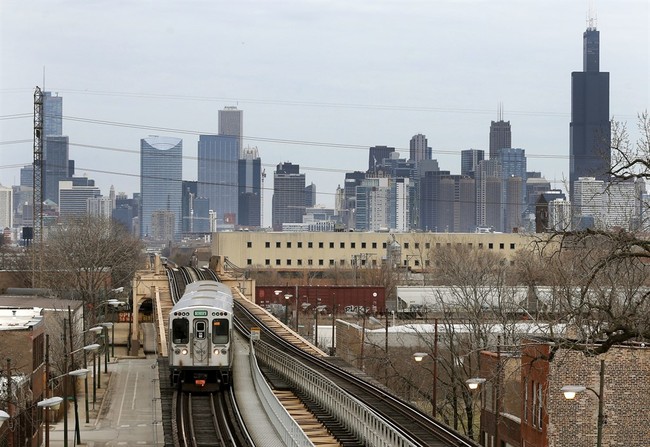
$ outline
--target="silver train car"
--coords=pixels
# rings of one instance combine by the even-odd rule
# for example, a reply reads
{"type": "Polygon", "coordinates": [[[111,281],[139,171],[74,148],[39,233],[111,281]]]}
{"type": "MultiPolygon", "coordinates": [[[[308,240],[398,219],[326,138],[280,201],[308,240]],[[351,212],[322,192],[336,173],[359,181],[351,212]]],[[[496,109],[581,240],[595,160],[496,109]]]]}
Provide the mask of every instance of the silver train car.
{"type": "Polygon", "coordinates": [[[230,288],[221,283],[214,281],[203,280],[188,284],[183,295],[173,307],[169,315],[169,356],[170,378],[173,385],[184,391],[198,391],[213,392],[230,385],[233,354],[232,338],[233,308],[233,297],[230,288]]]}

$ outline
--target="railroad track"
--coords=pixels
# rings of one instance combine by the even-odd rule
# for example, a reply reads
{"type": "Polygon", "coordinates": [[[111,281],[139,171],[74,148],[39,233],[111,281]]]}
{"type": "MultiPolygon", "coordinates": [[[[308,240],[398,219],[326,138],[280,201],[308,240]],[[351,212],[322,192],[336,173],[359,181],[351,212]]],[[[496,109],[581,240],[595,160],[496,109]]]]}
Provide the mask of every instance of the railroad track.
{"type": "MultiPolygon", "coordinates": [[[[255,326],[261,328],[261,341],[290,354],[311,369],[320,373],[354,396],[391,423],[394,429],[418,446],[446,447],[451,446],[474,447],[478,445],[462,436],[446,426],[422,413],[410,404],[396,397],[388,390],[361,371],[348,365],[339,358],[326,356],[311,345],[309,349],[304,348],[304,340],[280,324],[281,330],[267,328],[278,326],[277,320],[263,311],[249,311],[250,305],[237,300],[236,305],[236,315],[243,330],[255,326]]],[[[332,433],[336,433],[342,444],[346,444],[345,440],[351,438],[349,445],[354,445],[355,441],[351,434],[342,429],[344,421],[333,421],[330,414],[323,414],[317,402],[311,402],[307,399],[303,399],[304,404],[313,411],[332,433]]],[[[294,390],[299,397],[299,391],[294,390]]]]}
{"type": "Polygon", "coordinates": [[[251,445],[247,439],[245,433],[239,425],[233,421],[241,420],[233,406],[232,395],[226,392],[195,394],[183,392],[175,392],[173,399],[173,415],[172,424],[175,428],[174,445],[178,447],[235,447],[251,445]]]}

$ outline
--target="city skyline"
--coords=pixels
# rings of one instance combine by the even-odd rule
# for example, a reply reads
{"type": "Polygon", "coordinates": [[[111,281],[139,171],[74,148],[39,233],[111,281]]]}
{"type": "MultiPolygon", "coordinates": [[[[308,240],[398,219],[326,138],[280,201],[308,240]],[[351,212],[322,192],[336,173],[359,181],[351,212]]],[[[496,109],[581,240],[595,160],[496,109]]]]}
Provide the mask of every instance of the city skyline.
{"type": "MultiPolygon", "coordinates": [[[[485,2],[477,1],[456,2],[359,3],[354,5],[333,2],[318,4],[282,3],[229,5],[229,19],[219,18],[220,30],[213,35],[201,28],[203,10],[194,3],[181,7],[164,1],[155,14],[136,5],[128,18],[109,8],[101,25],[92,19],[98,10],[84,4],[51,2],[43,5],[43,17],[32,17],[22,3],[6,1],[2,19],[1,150],[0,182],[5,186],[19,183],[19,168],[31,162],[32,100],[34,85],[41,85],[45,65],[45,89],[63,95],[64,134],[70,137],[70,158],[77,161],[77,175],[93,177],[105,195],[111,185],[130,194],[139,190],[138,164],[140,139],[154,133],[184,139],[183,179],[195,181],[198,134],[218,133],[218,110],[234,105],[245,112],[243,146],[257,146],[268,179],[264,185],[264,226],[270,225],[271,172],[278,163],[294,162],[318,188],[317,202],[333,207],[336,186],[344,184],[345,171],[364,170],[370,146],[393,146],[407,159],[411,137],[424,134],[441,169],[460,174],[460,151],[474,148],[488,152],[490,122],[500,118],[498,106],[503,103],[503,119],[512,123],[512,146],[526,150],[529,170],[540,171],[558,188],[568,176],[571,72],[582,70],[582,35],[587,26],[587,2],[546,2],[537,4],[508,1],[485,2]],[[199,76],[200,55],[210,37],[224,54],[220,64],[206,63],[204,70],[209,76],[199,76]],[[113,31],[100,38],[101,28],[119,22],[121,31],[142,49],[110,53],[124,39],[113,31]],[[159,25],[161,45],[155,45],[136,29],[136,22],[146,14],[152,25],[159,25]],[[57,19],[77,22],[77,28],[61,29],[50,41],[38,40],[39,33],[53,30],[57,19]],[[159,57],[163,46],[187,65],[167,64],[159,57]],[[38,25],[28,39],[10,38],[38,25]],[[105,64],[96,54],[107,57],[111,71],[97,71],[105,64]],[[194,38],[186,35],[186,25],[200,34],[194,38]],[[196,43],[196,51],[181,52],[196,43]],[[77,50],[79,56],[68,55],[68,50],[77,50]]],[[[648,3],[643,1],[596,2],[600,35],[600,70],[610,72],[610,116],[626,121],[634,138],[637,114],[648,107],[648,3]]],[[[204,7],[216,13],[224,7],[220,4],[204,7]]]]}

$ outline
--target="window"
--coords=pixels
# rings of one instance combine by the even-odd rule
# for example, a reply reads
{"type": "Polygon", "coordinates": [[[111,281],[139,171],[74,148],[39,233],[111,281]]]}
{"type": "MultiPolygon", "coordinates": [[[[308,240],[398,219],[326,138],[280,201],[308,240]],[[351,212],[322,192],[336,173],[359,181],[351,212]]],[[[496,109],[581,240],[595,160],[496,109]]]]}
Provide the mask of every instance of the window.
{"type": "Polygon", "coordinates": [[[372,265],[375,266],[377,266],[377,260],[375,259],[372,260],[372,265]]]}
{"type": "Polygon", "coordinates": [[[365,249],[366,247],[366,242],[362,242],[361,245],[362,249],[365,249]]]}
{"type": "Polygon", "coordinates": [[[286,265],[289,266],[290,266],[292,262],[291,259],[287,259],[286,261],[286,265]]]}
{"type": "Polygon", "coordinates": [[[298,248],[302,248],[302,242],[297,242],[297,246],[298,248]]]}
{"type": "Polygon", "coordinates": [[[483,249],[484,248],[483,243],[479,243],[478,246],[479,249],[483,249]]]}
{"type": "Polygon", "coordinates": [[[510,261],[510,266],[514,266],[515,265],[515,261],[513,260],[510,261]]]}
{"type": "Polygon", "coordinates": [[[404,249],[409,249],[409,244],[410,243],[406,242],[404,244],[404,249]]]}
{"type": "Polygon", "coordinates": [[[366,259],[362,259],[361,261],[361,265],[364,266],[366,265],[366,259]]]}
{"type": "Polygon", "coordinates": [[[339,262],[340,266],[344,266],[345,264],[345,260],[343,259],[342,258],[339,262]]]}
{"type": "Polygon", "coordinates": [[[451,247],[451,243],[449,242],[447,242],[446,245],[447,247],[451,247]]]}
{"type": "Polygon", "coordinates": [[[538,382],[537,399],[537,412],[538,428],[541,430],[543,426],[543,393],[542,384],[538,382]]]}
{"type": "Polygon", "coordinates": [[[431,244],[428,242],[426,243],[425,244],[425,249],[429,249],[431,248],[431,244]]]}
{"type": "Polygon", "coordinates": [[[265,259],[265,265],[268,265],[266,266],[270,265],[270,259],[265,259]]]}
{"type": "Polygon", "coordinates": [[[372,248],[375,249],[377,248],[377,244],[376,242],[372,242],[372,248]]]}
{"type": "Polygon", "coordinates": [[[212,322],[212,344],[227,344],[229,341],[229,321],[226,319],[214,319],[212,322]]]}
{"type": "Polygon", "coordinates": [[[523,417],[524,421],[528,421],[528,407],[529,403],[528,401],[529,397],[528,382],[528,376],[524,377],[524,399],[523,417]]]}
{"type": "Polygon", "coordinates": [[[324,248],[324,244],[323,242],[319,242],[318,244],[318,248],[320,248],[320,249],[324,248]]]}
{"type": "Polygon", "coordinates": [[[253,242],[249,241],[247,243],[247,248],[252,248],[252,243],[253,242]]]}
{"type": "Polygon", "coordinates": [[[345,244],[344,242],[340,242],[340,247],[341,249],[345,249],[345,244]]]}
{"type": "Polygon", "coordinates": [[[329,260],[329,265],[332,266],[334,266],[335,265],[335,261],[332,259],[329,260]]]}
{"type": "Polygon", "coordinates": [[[297,265],[300,266],[302,266],[303,265],[302,260],[303,259],[298,259],[297,261],[297,265]]]}
{"type": "Polygon", "coordinates": [[[504,243],[500,243],[499,245],[499,249],[503,250],[505,248],[505,244],[504,243]]]}
{"type": "Polygon", "coordinates": [[[354,242],[349,243],[351,244],[351,248],[354,249],[356,248],[356,243],[354,242]]]}
{"type": "Polygon", "coordinates": [[[308,265],[311,266],[313,265],[313,261],[312,259],[308,259],[308,265]]]}
{"type": "Polygon", "coordinates": [[[270,242],[266,241],[268,242],[265,242],[265,248],[270,248],[270,242]]]}
{"type": "Polygon", "coordinates": [[[493,243],[489,243],[488,245],[488,249],[490,249],[490,250],[494,248],[494,244],[493,243]]]}
{"type": "MultiPolygon", "coordinates": [[[[385,249],[387,248],[387,244],[385,241],[382,245],[382,248],[385,249]]],[[[377,248],[375,247],[377,246],[373,247],[373,248],[377,248]]]]}
{"type": "Polygon", "coordinates": [[[471,249],[473,247],[473,243],[469,242],[471,243],[468,243],[468,247],[471,249]]]}
{"type": "Polygon", "coordinates": [[[247,265],[252,265],[252,259],[248,258],[250,259],[247,259],[247,265]]]}
{"type": "Polygon", "coordinates": [[[416,259],[414,262],[415,267],[416,266],[420,266],[420,261],[416,259]]]}
{"type": "Polygon", "coordinates": [[[532,425],[536,427],[537,425],[537,414],[536,409],[537,403],[536,382],[532,380],[532,391],[533,395],[532,408],[532,425]]]}
{"type": "Polygon", "coordinates": [[[323,266],[324,265],[324,261],[323,259],[319,259],[318,264],[319,266],[323,266]]]}
{"type": "Polygon", "coordinates": [[[436,248],[440,248],[441,246],[441,244],[437,242],[436,245],[435,243],[436,248]]]}
{"type": "Polygon", "coordinates": [[[281,260],[280,259],[276,259],[275,261],[275,265],[278,266],[282,265],[281,264],[281,260]]]}
{"type": "Polygon", "coordinates": [[[185,344],[189,342],[189,321],[185,317],[180,319],[174,319],[172,322],[172,335],[173,343],[178,344],[185,344]]]}
{"type": "Polygon", "coordinates": [[[288,248],[288,249],[292,248],[292,244],[291,242],[287,242],[286,244],[286,248],[288,248]]]}
{"type": "Polygon", "coordinates": [[[419,243],[416,243],[415,242],[414,247],[416,250],[420,248],[420,244],[419,243]]]}
{"type": "Polygon", "coordinates": [[[308,242],[308,248],[313,248],[313,242],[308,242]]]}
{"type": "Polygon", "coordinates": [[[329,244],[329,248],[332,249],[334,248],[334,242],[330,242],[329,244]]]}
{"type": "Polygon", "coordinates": [[[277,241],[276,242],[275,247],[277,248],[281,248],[281,242],[277,241]]]}

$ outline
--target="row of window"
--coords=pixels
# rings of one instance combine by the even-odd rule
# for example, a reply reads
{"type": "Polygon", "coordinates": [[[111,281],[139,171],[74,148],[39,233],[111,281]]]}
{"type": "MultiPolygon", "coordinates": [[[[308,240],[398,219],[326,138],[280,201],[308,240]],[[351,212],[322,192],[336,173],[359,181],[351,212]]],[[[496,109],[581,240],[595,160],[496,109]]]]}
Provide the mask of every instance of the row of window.
{"type": "MultiPolygon", "coordinates": [[[[339,259],[338,265],[342,267],[348,265],[353,266],[371,266],[375,267],[378,263],[376,259],[367,260],[365,259],[360,259],[358,264],[356,258],[348,262],[344,259],[339,259]]],[[[317,264],[314,264],[314,259],[308,259],[306,265],[311,266],[315,265],[321,266],[325,266],[325,259],[318,259],[317,264]]],[[[333,267],[338,263],[333,259],[329,259],[327,265],[333,267]]],[[[282,260],[280,259],[274,259],[274,266],[282,266],[282,260]]],[[[293,259],[286,259],[285,266],[293,266],[293,259]]],[[[420,260],[414,258],[413,265],[417,267],[421,266],[420,260]]],[[[266,258],[264,264],[266,266],[272,266],[271,259],[266,258]]],[[[296,266],[304,266],[302,259],[296,259],[296,266]]],[[[431,263],[427,258],[424,262],[424,267],[430,267],[431,263]]],[[[249,258],[247,260],[247,265],[253,265],[253,259],[249,258]]],[[[409,267],[408,259],[403,261],[404,267],[409,267]]],[[[509,262],[512,267],[515,263],[513,260],[509,261],[509,262]]],[[[440,262],[436,260],[435,265],[439,266],[440,262]]],[[[502,266],[506,261],[504,260],[500,260],[502,266]]],[[[385,264],[385,258],[380,261],[385,264]]]]}
{"type": "MultiPolygon", "coordinates": [[[[357,243],[355,242],[349,242],[349,249],[357,249],[357,243]]],[[[295,243],[297,249],[303,248],[303,241],[299,241],[295,243]]],[[[346,243],[344,242],[339,242],[339,249],[346,249],[346,243]]],[[[360,242],[360,249],[367,249],[367,243],[365,242],[360,242]]],[[[291,249],[293,244],[290,240],[285,243],[287,249],[291,249]]],[[[319,249],[325,248],[325,242],[318,242],[317,245],[319,249]]],[[[377,249],[379,243],[375,242],[370,243],[372,249],[377,249]]],[[[314,242],[307,242],[307,248],[311,249],[314,248],[314,242]]],[[[282,243],[276,240],[275,244],[275,248],[282,248],[282,243]]],[[[404,249],[410,249],[410,243],[406,242],[402,245],[404,249]]],[[[504,250],[506,245],[505,243],[499,243],[498,245],[500,250],[504,250]]],[[[424,249],[430,249],[432,244],[428,242],[424,244],[424,249]]],[[[329,242],[329,249],[335,249],[335,242],[329,242]]],[[[414,243],[414,250],[420,250],[420,243],[414,243]]],[[[515,250],[515,243],[509,243],[509,250],[515,250]]],[[[247,241],[247,248],[253,248],[253,244],[252,241],[247,241]]],[[[494,249],[494,243],[488,243],[487,245],[490,250],[494,249]]],[[[265,243],[265,248],[271,248],[271,242],[267,241],[265,243]]],[[[481,242],[477,244],[479,249],[483,249],[485,244],[481,242]]],[[[387,249],[387,242],[382,242],[382,249],[387,249]]],[[[435,248],[439,248],[443,245],[440,243],[435,243],[435,248]]],[[[472,243],[468,243],[468,247],[472,248],[474,244],[472,243]]],[[[446,247],[451,247],[452,243],[446,243],[446,247]]],[[[457,243],[457,245],[461,245],[461,243],[457,243]]]]}

